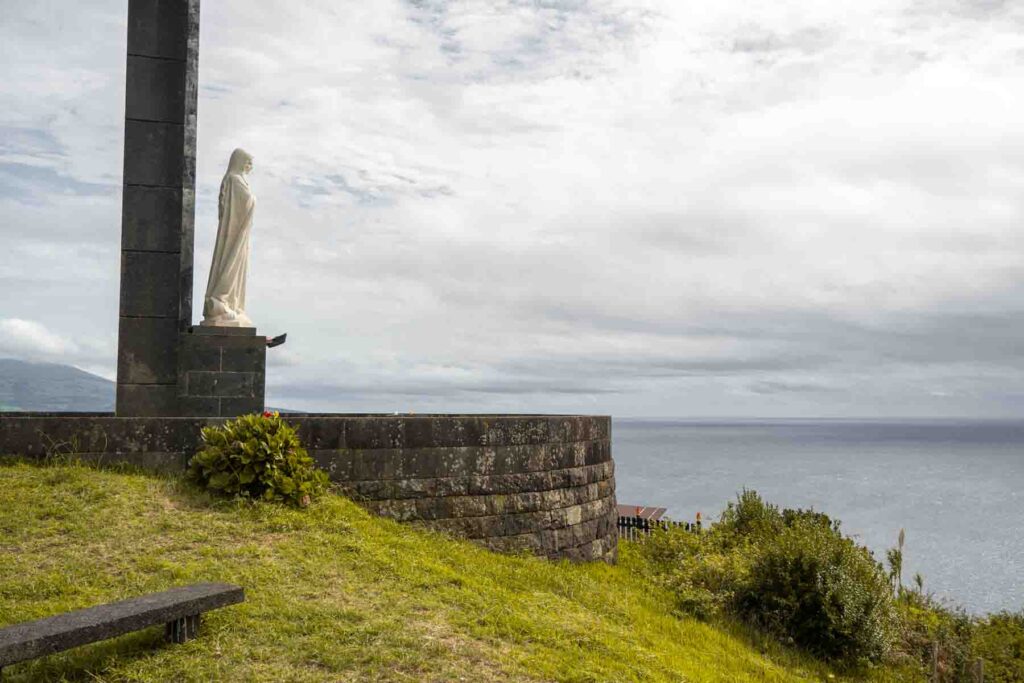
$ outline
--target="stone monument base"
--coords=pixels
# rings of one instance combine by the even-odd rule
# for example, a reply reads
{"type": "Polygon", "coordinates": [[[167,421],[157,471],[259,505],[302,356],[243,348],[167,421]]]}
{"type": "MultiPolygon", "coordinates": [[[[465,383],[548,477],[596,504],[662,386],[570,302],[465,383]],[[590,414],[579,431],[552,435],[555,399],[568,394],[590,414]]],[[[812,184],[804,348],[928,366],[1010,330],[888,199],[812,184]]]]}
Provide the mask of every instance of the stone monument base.
{"type": "Polygon", "coordinates": [[[178,391],[177,415],[204,417],[233,417],[248,413],[263,412],[266,356],[266,338],[257,334],[255,328],[195,326],[180,336],[177,385],[178,391]]]}

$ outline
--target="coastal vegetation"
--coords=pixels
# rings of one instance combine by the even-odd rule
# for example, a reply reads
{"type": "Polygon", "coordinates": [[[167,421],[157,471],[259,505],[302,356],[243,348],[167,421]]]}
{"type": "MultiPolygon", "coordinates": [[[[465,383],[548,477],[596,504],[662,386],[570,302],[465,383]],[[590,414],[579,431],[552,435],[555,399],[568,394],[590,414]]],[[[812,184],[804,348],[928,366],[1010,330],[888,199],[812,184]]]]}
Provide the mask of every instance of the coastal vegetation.
{"type": "Polygon", "coordinates": [[[725,508],[718,522],[699,532],[681,527],[658,530],[640,542],[621,543],[619,565],[554,563],[532,557],[499,555],[460,540],[370,515],[344,497],[322,491],[323,480],[277,415],[228,422],[231,432],[211,430],[187,477],[158,476],[124,469],[100,469],[67,459],[42,465],[9,460],[0,464],[0,626],[195,582],[224,580],[246,588],[246,603],[208,616],[204,636],[181,647],[163,647],[156,629],[10,667],[10,680],[123,681],[203,680],[556,681],[978,681],[1010,682],[1024,680],[1024,614],[1001,613],[978,619],[932,598],[918,575],[909,589],[902,584],[902,544],[888,554],[889,571],[841,531],[841,523],[817,511],[780,509],[747,490],[725,508]]]}
{"type": "Polygon", "coordinates": [[[745,490],[724,509],[720,522],[698,535],[680,526],[656,531],[637,548],[638,563],[633,567],[672,595],[676,612],[716,623],[731,617],[853,673],[875,666],[892,667],[925,680],[947,682],[991,681],[1024,681],[1024,614],[1005,613],[974,619],[961,609],[940,602],[924,590],[924,579],[918,574],[912,587],[902,586],[902,531],[899,544],[887,553],[888,571],[868,550],[843,534],[840,522],[814,510],[782,509],[765,501],[754,491],[745,490]]]}
{"type": "Polygon", "coordinates": [[[473,544],[370,515],[344,497],[328,493],[305,508],[215,495],[179,478],[98,469],[73,463],[44,466],[13,462],[0,465],[0,626],[200,581],[225,581],[245,587],[246,603],[209,614],[200,638],[181,646],[164,646],[159,628],[5,668],[5,680],[98,681],[652,681],[913,681],[900,669],[883,664],[858,671],[842,670],[734,620],[704,621],[677,611],[670,591],[646,578],[638,544],[623,543],[618,566],[595,563],[579,565],[492,553],[473,544]]]}

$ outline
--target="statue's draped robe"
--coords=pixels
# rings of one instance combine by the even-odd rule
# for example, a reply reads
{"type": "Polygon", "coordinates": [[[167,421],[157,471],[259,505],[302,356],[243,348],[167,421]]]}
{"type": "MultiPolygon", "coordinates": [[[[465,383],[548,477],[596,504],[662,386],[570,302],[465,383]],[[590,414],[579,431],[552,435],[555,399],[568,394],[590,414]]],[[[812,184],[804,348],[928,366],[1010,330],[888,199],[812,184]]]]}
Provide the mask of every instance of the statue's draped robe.
{"type": "Polygon", "coordinates": [[[255,200],[244,174],[245,169],[252,157],[239,148],[232,154],[228,170],[221,183],[219,199],[219,223],[212,263],[205,297],[203,325],[243,327],[255,326],[245,313],[246,281],[248,268],[250,235],[255,204],[255,200]]]}

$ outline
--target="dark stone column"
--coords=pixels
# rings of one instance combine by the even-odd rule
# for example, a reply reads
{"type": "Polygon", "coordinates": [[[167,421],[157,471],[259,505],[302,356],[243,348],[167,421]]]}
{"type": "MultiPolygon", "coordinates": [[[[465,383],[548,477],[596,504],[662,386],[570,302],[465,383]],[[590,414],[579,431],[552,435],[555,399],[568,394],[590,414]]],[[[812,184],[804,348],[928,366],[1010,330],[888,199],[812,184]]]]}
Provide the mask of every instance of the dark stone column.
{"type": "Polygon", "coordinates": [[[191,325],[199,20],[199,0],[129,0],[125,127],[117,404],[118,416],[172,415],[177,413],[178,339],[191,325]]]}

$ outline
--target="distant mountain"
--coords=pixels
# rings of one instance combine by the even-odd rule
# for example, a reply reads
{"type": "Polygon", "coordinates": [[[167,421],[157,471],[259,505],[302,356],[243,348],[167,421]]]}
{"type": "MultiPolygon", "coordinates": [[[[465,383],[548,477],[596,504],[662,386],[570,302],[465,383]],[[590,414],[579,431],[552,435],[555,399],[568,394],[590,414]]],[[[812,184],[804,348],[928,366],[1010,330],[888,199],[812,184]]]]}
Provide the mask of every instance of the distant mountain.
{"type": "MultiPolygon", "coordinates": [[[[0,411],[79,412],[114,412],[116,386],[113,382],[71,366],[59,364],[26,362],[12,359],[0,358],[0,411]]],[[[282,408],[267,407],[267,410],[293,414],[298,411],[282,408]]]]}
{"type": "Polygon", "coordinates": [[[0,358],[0,410],[105,412],[114,410],[115,383],[103,378],[67,365],[44,363],[35,363],[0,358]]]}

